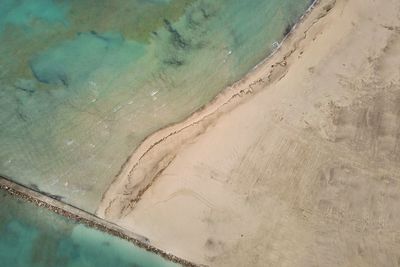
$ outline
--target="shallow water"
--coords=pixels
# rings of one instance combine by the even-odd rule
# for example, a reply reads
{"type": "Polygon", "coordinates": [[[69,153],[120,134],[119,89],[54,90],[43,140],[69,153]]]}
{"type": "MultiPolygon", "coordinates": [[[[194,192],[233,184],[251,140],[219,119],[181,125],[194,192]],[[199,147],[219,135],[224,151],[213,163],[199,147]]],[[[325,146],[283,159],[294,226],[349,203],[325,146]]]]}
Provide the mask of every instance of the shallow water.
{"type": "Polygon", "coordinates": [[[163,266],[168,267],[179,266],[156,255],[139,248],[126,241],[99,231],[91,229],[60,216],[43,208],[38,208],[32,204],[18,200],[3,191],[0,191],[0,265],[11,267],[52,267],[56,266],[71,267],[107,267],[111,266],[122,267],[150,267],[163,266]]]}
{"type": "Polygon", "coordinates": [[[96,209],[102,195],[129,156],[146,136],[167,125],[181,120],[208,102],[221,90],[241,77],[273,50],[273,43],[282,39],[288,27],[298,20],[310,4],[310,0],[119,0],[114,1],[96,0],[1,0],[0,8],[0,174],[36,189],[59,195],[65,201],[92,212],[96,209]]]}

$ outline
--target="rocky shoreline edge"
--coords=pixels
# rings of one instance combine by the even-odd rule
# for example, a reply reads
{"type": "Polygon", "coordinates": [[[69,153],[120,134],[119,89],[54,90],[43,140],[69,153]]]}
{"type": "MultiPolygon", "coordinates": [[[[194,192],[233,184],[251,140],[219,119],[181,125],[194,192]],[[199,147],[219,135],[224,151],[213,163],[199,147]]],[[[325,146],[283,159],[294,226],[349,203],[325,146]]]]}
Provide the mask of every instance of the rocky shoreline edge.
{"type": "Polygon", "coordinates": [[[169,261],[188,267],[196,267],[205,266],[193,263],[166,252],[151,245],[149,240],[145,237],[130,232],[116,225],[87,212],[35,191],[21,184],[14,182],[7,178],[0,176],[0,189],[17,198],[24,201],[29,202],[40,208],[44,208],[88,227],[98,230],[125,240],[141,248],[158,255],[169,261]]]}

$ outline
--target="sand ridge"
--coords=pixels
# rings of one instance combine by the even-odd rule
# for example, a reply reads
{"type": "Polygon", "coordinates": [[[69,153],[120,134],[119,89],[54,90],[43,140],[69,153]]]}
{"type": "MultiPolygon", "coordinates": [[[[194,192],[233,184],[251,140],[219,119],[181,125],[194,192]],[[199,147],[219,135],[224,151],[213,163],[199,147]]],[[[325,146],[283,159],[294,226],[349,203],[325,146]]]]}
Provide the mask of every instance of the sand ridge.
{"type": "Polygon", "coordinates": [[[212,266],[397,266],[399,262],[400,241],[400,209],[398,204],[400,183],[400,2],[393,0],[378,3],[372,0],[346,0],[326,1],[322,0],[288,38],[281,49],[242,81],[239,93],[255,81],[252,94],[246,94],[221,108],[155,146],[141,160],[142,164],[108,191],[98,211],[99,215],[117,224],[147,237],[151,243],[176,255],[195,262],[212,266]]]}
{"type": "Polygon", "coordinates": [[[115,177],[113,182],[104,194],[101,202],[96,212],[100,216],[109,218],[122,215],[126,208],[132,208],[140,198],[144,191],[146,191],[156,178],[158,173],[162,172],[171,161],[183,144],[201,134],[220,116],[246,100],[248,96],[269,84],[282,78],[286,74],[287,64],[286,59],[290,57],[295,50],[298,42],[306,37],[307,31],[321,18],[327,14],[334,5],[335,1],[329,0],[325,5],[314,21],[306,23],[303,21],[320,1],[315,1],[299,22],[307,25],[302,33],[297,33],[296,38],[290,38],[297,26],[296,24],[292,30],[277,48],[275,52],[257,65],[245,77],[221,92],[213,101],[196,112],[183,121],[160,130],[149,136],[134,152],[122,166],[120,171],[115,177]],[[117,210],[121,208],[118,214],[113,214],[112,210],[117,210]],[[115,209],[110,207],[115,205],[119,207],[115,209]]]}

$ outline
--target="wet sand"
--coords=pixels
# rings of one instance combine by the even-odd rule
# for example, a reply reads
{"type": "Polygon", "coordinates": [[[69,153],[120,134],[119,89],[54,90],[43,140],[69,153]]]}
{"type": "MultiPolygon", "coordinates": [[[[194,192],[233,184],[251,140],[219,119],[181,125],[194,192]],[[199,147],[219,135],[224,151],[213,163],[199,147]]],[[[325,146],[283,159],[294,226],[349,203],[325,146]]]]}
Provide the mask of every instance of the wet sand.
{"type": "Polygon", "coordinates": [[[399,263],[400,239],[400,183],[400,2],[393,0],[382,2],[367,0],[322,0],[315,8],[296,28],[276,54],[261,64],[239,83],[229,88],[210,105],[184,122],[165,129],[148,138],[126,164],[124,169],[105,195],[96,213],[101,217],[148,238],[152,244],[191,261],[212,266],[395,266],[399,263]]]}

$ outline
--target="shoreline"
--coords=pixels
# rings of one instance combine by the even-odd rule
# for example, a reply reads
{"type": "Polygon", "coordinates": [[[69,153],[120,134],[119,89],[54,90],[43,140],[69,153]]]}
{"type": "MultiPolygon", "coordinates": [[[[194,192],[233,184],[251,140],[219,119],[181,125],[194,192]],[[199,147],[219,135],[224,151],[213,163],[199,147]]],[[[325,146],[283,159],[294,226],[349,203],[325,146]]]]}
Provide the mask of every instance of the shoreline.
{"type": "MultiPolygon", "coordinates": [[[[141,177],[133,177],[136,181],[134,182],[135,192],[131,193],[128,201],[133,205],[139,201],[140,197],[151,185],[160,173],[168,166],[172,159],[168,159],[164,163],[165,157],[174,157],[165,153],[152,153],[150,161],[145,159],[148,154],[162,146],[168,147],[167,140],[179,134],[193,127],[202,128],[208,128],[201,123],[210,124],[213,119],[246,101],[248,95],[252,95],[258,88],[265,87],[277,80],[281,79],[287,67],[286,59],[296,50],[296,42],[300,42],[302,38],[293,42],[292,38],[296,39],[296,30],[313,12],[321,4],[321,0],[313,0],[305,12],[291,28],[279,44],[276,49],[257,64],[241,79],[224,89],[214,97],[214,99],[190,115],[182,121],[165,127],[148,136],[128,158],[122,166],[120,170],[104,193],[95,214],[104,218],[115,218],[115,216],[109,216],[107,211],[115,200],[113,197],[125,189],[128,183],[130,183],[135,169],[140,168],[141,161],[148,161],[143,164],[150,164],[152,167],[147,166],[143,167],[153,173],[151,178],[145,176],[150,172],[139,170],[141,177]],[[282,58],[271,65],[271,62],[276,58],[282,58]],[[157,166],[161,161],[161,166],[157,166]]],[[[182,145],[200,134],[207,129],[195,129],[193,133],[174,145],[174,149],[182,145]]],[[[326,15],[335,4],[335,0],[332,0],[326,4],[325,14],[319,16],[317,20],[326,15]]],[[[312,26],[315,22],[312,22],[303,34],[306,36],[306,33],[312,26]]],[[[125,191],[124,195],[128,195],[125,191]]]]}
{"type": "Polygon", "coordinates": [[[373,0],[316,0],[280,44],[279,48],[250,70],[242,79],[227,87],[211,101],[182,121],[161,129],[146,138],[127,160],[103,196],[100,204],[94,214],[63,202],[55,196],[25,186],[0,175],[0,189],[15,197],[95,229],[126,240],[167,260],[186,266],[389,266],[398,264],[400,212],[397,201],[400,197],[400,71],[392,66],[400,66],[400,3],[395,0],[379,3],[373,0]]]}
{"type": "MultiPolygon", "coordinates": [[[[284,50],[286,43],[296,30],[321,2],[321,0],[313,0],[305,12],[291,28],[289,32],[285,35],[275,50],[267,56],[252,68],[239,80],[228,86],[220,92],[209,102],[190,115],[184,120],[165,127],[148,136],[131,155],[122,166],[120,172],[115,178],[103,195],[102,202],[109,191],[115,184],[119,182],[119,177],[125,172],[131,173],[135,167],[139,165],[149,152],[156,148],[172,137],[176,136],[188,129],[198,126],[208,120],[213,121],[217,117],[241,104],[254,94],[259,89],[276,80],[283,72],[287,68],[285,60],[294,51],[284,50]],[[269,65],[277,54],[284,54],[282,60],[269,65]]],[[[36,191],[25,186],[6,177],[0,176],[0,189],[17,198],[31,203],[40,208],[44,208],[62,216],[89,227],[126,240],[141,248],[158,255],[170,261],[187,266],[201,266],[169,253],[152,245],[150,241],[145,237],[136,234],[123,227],[111,222],[97,213],[92,214],[60,200],[57,197],[45,192],[36,191]]],[[[144,190],[140,190],[139,197],[143,194],[157,177],[157,175],[155,175],[150,183],[145,186],[144,190]]],[[[194,136],[191,135],[186,138],[186,142],[194,136]]],[[[150,163],[158,164],[159,160],[150,163]]],[[[165,167],[156,173],[160,174],[165,167]]]]}
{"type": "MultiPolygon", "coordinates": [[[[160,248],[167,248],[175,254],[192,261],[213,266],[390,266],[397,262],[400,245],[393,237],[400,225],[400,212],[397,201],[400,196],[400,140],[399,129],[400,73],[396,67],[400,65],[400,2],[389,0],[383,4],[372,0],[321,0],[321,4],[316,7],[287,39],[273,58],[254,72],[266,81],[270,69],[268,63],[276,66],[267,82],[254,85],[254,95],[239,97],[197,124],[171,136],[148,152],[121,186],[110,199],[110,207],[104,210],[105,218],[125,228],[136,231],[148,237],[160,248]]],[[[249,84],[256,79],[254,75],[245,81],[249,84]]]]}
{"type": "Polygon", "coordinates": [[[142,249],[160,256],[169,261],[189,267],[198,267],[202,266],[178,257],[163,250],[155,247],[151,245],[151,241],[144,237],[131,232],[130,231],[110,222],[106,221],[78,208],[55,199],[44,194],[38,192],[4,177],[0,176],[0,189],[12,196],[16,198],[33,204],[39,208],[44,208],[52,212],[69,219],[77,223],[88,227],[111,235],[125,240],[142,249]]]}

